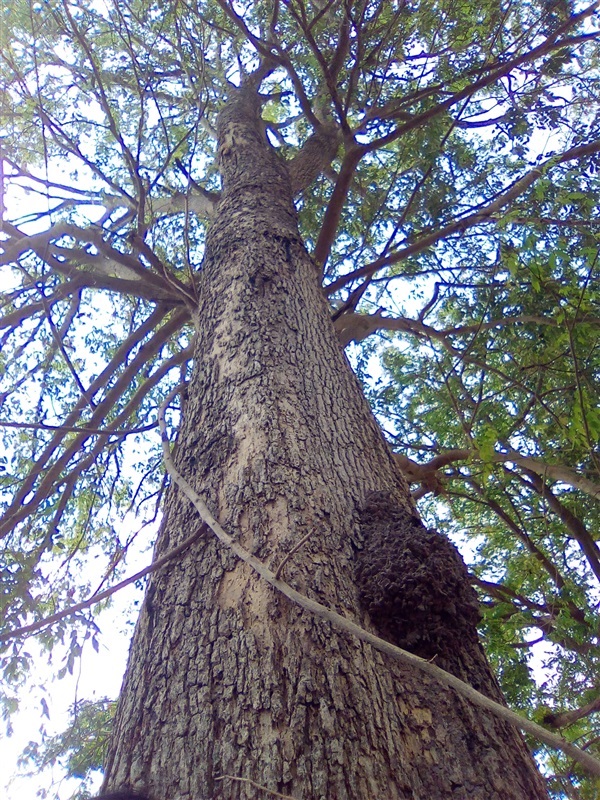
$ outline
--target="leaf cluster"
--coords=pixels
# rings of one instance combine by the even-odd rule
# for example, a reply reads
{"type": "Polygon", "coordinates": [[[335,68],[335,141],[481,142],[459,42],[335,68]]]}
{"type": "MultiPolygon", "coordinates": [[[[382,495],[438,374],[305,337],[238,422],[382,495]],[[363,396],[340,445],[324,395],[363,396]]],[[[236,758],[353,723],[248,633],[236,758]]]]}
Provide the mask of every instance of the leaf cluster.
{"type": "MultiPolygon", "coordinates": [[[[551,722],[572,711],[566,735],[596,746],[596,710],[584,711],[597,695],[600,558],[597,545],[600,428],[598,340],[599,128],[598,20],[595,7],[556,3],[339,0],[269,2],[110,0],[92,4],[20,0],[3,9],[0,73],[1,232],[0,427],[4,455],[0,463],[1,633],[9,643],[21,626],[38,622],[114,581],[137,537],[149,544],[148,523],[158,518],[165,483],[155,422],[160,399],[189,377],[193,355],[193,319],[206,233],[221,191],[215,129],[218,111],[242,81],[259,80],[266,137],[285,161],[301,157],[312,135],[333,129],[340,148],[296,198],[301,233],[318,268],[341,342],[352,349],[366,391],[426,515],[462,543],[483,600],[485,644],[511,702],[551,722]]],[[[95,633],[93,612],[40,633],[48,650],[58,644],[74,654],[80,637],[95,633]]],[[[5,649],[7,678],[17,692],[31,664],[19,638],[5,649]]],[[[553,792],[591,791],[569,765],[556,760],[553,792]]]]}

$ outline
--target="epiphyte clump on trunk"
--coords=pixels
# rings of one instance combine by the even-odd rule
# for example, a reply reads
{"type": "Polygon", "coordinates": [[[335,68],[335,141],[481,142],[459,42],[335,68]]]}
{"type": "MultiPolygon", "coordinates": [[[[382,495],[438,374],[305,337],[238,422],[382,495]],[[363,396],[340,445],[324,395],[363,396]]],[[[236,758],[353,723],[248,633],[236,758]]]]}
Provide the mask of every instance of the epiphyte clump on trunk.
{"type": "Polygon", "coordinates": [[[476,636],[476,626],[480,618],[479,604],[465,565],[456,548],[447,538],[433,530],[428,530],[411,510],[398,505],[387,492],[374,492],[368,496],[360,512],[360,524],[363,546],[357,555],[356,576],[362,605],[382,635],[394,643],[424,658],[438,657],[443,660],[476,636]]]}

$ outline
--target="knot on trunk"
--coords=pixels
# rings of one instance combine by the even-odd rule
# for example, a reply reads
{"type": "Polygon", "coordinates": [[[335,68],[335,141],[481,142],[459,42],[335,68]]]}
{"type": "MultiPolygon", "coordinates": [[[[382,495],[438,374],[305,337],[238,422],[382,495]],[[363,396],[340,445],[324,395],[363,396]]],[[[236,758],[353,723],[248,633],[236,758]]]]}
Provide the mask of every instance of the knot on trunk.
{"type": "Polygon", "coordinates": [[[404,648],[424,658],[445,657],[463,648],[466,642],[476,639],[476,626],[480,618],[478,599],[471,585],[466,567],[454,545],[438,532],[426,529],[418,517],[395,503],[387,492],[377,492],[368,496],[360,514],[360,523],[363,545],[357,556],[356,577],[362,604],[383,636],[404,648]]]}

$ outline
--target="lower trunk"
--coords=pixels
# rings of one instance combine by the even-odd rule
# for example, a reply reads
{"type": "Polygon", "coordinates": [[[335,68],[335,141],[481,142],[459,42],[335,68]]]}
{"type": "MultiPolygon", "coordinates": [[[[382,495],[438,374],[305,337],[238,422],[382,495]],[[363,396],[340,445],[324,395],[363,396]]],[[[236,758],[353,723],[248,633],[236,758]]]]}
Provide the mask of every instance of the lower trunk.
{"type": "MultiPolygon", "coordinates": [[[[225,192],[207,241],[196,323],[198,338],[195,366],[177,446],[176,466],[205,499],[225,529],[274,569],[299,540],[309,537],[285,565],[284,577],[296,588],[413,651],[430,658],[497,699],[500,695],[476,637],[477,608],[464,566],[449,542],[418,523],[407,489],[338,344],[320,290],[316,270],[299,239],[287,170],[262,133],[256,94],[245,88],[220,112],[219,152],[225,192]]],[[[106,771],[106,787],[145,790],[154,800],[194,800],[269,796],[255,784],[298,798],[363,798],[524,800],[547,796],[519,733],[425,676],[334,630],[282,598],[206,533],[179,561],[152,576],[134,638],[106,771]]],[[[158,557],[202,524],[184,497],[172,487],[156,549],[158,557]]]]}

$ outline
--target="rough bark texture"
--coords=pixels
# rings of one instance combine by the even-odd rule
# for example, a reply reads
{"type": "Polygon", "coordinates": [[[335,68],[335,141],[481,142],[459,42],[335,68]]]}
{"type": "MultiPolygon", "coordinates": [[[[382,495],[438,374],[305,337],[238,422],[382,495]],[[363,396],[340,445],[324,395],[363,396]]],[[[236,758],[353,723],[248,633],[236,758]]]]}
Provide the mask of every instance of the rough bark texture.
{"type": "Polygon", "coordinates": [[[374,492],[367,497],[359,519],[363,545],[356,558],[356,578],[362,605],[380,634],[389,641],[419,656],[430,660],[495,700],[503,702],[502,694],[479,643],[476,627],[481,617],[477,595],[470,582],[467,569],[455,546],[447,539],[435,531],[426,529],[416,514],[397,504],[387,492],[374,492]]]}
{"type": "MultiPolygon", "coordinates": [[[[440,658],[441,663],[497,697],[498,691],[475,635],[476,611],[462,564],[453,549],[414,524],[408,490],[338,344],[313,266],[298,235],[287,167],[268,144],[261,125],[256,94],[249,88],[240,91],[221,112],[218,129],[223,195],[207,241],[196,324],[198,335],[196,360],[177,449],[176,465],[206,500],[224,527],[273,568],[310,531],[310,538],[285,566],[285,578],[296,588],[383,633],[440,658]],[[376,601],[369,597],[369,549],[386,546],[393,572],[401,573],[388,599],[380,592],[376,601]],[[415,639],[410,610],[429,636],[415,639]],[[427,569],[435,568],[435,592],[427,594],[427,569]]],[[[547,796],[519,734],[430,680],[341,635],[278,596],[206,534],[177,564],[152,576],[134,638],[106,771],[106,788],[132,787],[157,800],[268,797],[252,784],[219,777],[247,777],[269,789],[307,800],[385,798],[411,800],[531,800],[547,796]]],[[[188,536],[200,522],[188,502],[172,489],[156,549],[158,556],[188,536]]]]}

